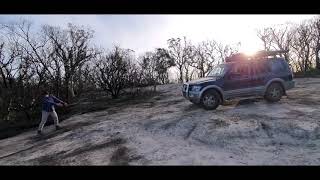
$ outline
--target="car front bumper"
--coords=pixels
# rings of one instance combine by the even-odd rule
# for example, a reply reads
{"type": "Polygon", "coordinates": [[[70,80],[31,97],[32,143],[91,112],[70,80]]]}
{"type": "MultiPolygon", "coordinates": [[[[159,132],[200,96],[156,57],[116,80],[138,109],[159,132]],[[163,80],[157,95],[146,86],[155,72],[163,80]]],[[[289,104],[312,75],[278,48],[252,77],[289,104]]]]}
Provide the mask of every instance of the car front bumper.
{"type": "Polygon", "coordinates": [[[188,88],[189,88],[187,84],[186,87],[182,89],[182,93],[184,97],[192,102],[197,103],[201,102],[200,101],[200,91],[189,91],[188,88]]]}

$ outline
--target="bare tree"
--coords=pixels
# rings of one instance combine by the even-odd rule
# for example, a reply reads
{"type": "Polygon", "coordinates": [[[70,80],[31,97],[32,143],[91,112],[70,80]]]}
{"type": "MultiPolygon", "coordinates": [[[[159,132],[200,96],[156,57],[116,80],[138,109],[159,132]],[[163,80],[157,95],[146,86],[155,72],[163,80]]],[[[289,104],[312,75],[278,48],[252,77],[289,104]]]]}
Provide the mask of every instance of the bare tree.
{"type": "Polygon", "coordinates": [[[216,60],[216,57],[214,57],[214,53],[211,53],[214,51],[212,45],[211,47],[211,42],[208,41],[204,42],[206,41],[202,42],[197,46],[193,46],[193,53],[194,57],[190,62],[190,66],[195,68],[198,72],[198,77],[204,77],[207,73],[212,67],[216,60]]]}
{"type": "Polygon", "coordinates": [[[219,55],[218,57],[219,57],[218,63],[226,62],[225,61],[225,59],[230,56],[238,52],[239,47],[241,44],[240,42],[232,45],[226,44],[224,44],[220,42],[221,43],[216,43],[215,49],[219,55]]]}
{"type": "Polygon", "coordinates": [[[259,30],[257,31],[257,35],[261,41],[262,41],[264,46],[264,50],[269,51],[271,49],[272,39],[271,29],[269,28],[264,28],[263,30],[259,30]]]}
{"type": "Polygon", "coordinates": [[[172,38],[168,40],[168,43],[169,53],[172,58],[174,58],[175,63],[179,73],[179,83],[184,82],[184,80],[188,81],[189,73],[189,68],[188,61],[192,56],[192,48],[191,43],[187,41],[186,37],[184,37],[183,40],[179,38],[172,38]],[[185,78],[183,78],[184,76],[184,72],[185,74],[185,78]]]}
{"type": "Polygon", "coordinates": [[[80,94],[85,91],[89,91],[96,90],[95,81],[95,75],[94,77],[95,71],[93,65],[89,64],[87,64],[82,68],[77,70],[75,76],[74,80],[75,82],[75,86],[78,92],[78,94],[80,94]]]}
{"type": "Polygon", "coordinates": [[[5,57],[4,43],[1,43],[0,46],[0,74],[1,79],[0,83],[2,89],[3,88],[8,89],[12,87],[13,82],[15,75],[18,71],[16,70],[18,70],[17,66],[13,65],[15,64],[17,60],[16,57],[19,55],[16,49],[11,49],[9,56],[9,58],[5,57]]]}
{"type": "Polygon", "coordinates": [[[31,119],[28,111],[35,106],[35,102],[31,100],[37,95],[32,92],[32,88],[30,88],[30,80],[32,80],[33,73],[30,68],[30,65],[28,61],[22,61],[23,57],[18,50],[16,46],[6,46],[7,52],[4,49],[4,42],[0,46],[0,73],[1,77],[0,82],[0,97],[1,101],[0,116],[4,116],[4,120],[10,120],[11,114],[15,111],[20,111],[24,112],[28,120],[31,119]]]}
{"type": "Polygon", "coordinates": [[[90,41],[93,37],[93,32],[89,29],[84,29],[83,27],[79,27],[72,24],[68,24],[68,29],[64,30],[56,27],[48,26],[44,26],[44,30],[47,36],[52,44],[54,49],[55,57],[58,58],[63,65],[65,74],[65,85],[67,98],[70,102],[74,96],[75,98],[74,87],[74,79],[76,72],[82,68],[85,63],[89,61],[93,58],[95,58],[98,52],[94,48],[90,47],[90,41]]]}
{"type": "Polygon", "coordinates": [[[122,90],[126,87],[127,81],[127,76],[129,68],[129,62],[130,54],[132,50],[126,49],[121,49],[120,47],[116,46],[110,53],[105,56],[100,56],[98,61],[95,66],[97,70],[96,72],[97,74],[97,79],[101,88],[111,94],[112,98],[118,98],[121,91],[122,90]]]}
{"type": "Polygon", "coordinates": [[[141,67],[142,66],[139,66],[138,62],[135,61],[135,59],[131,60],[130,58],[128,62],[129,63],[129,67],[126,79],[127,79],[127,82],[126,87],[130,88],[130,91],[132,95],[136,95],[140,92],[140,88],[142,85],[143,75],[143,71],[141,67]],[[136,91],[133,90],[136,89],[136,91]]]}
{"type": "Polygon", "coordinates": [[[220,43],[214,40],[208,40],[202,42],[197,46],[193,46],[192,53],[193,51],[193,56],[192,60],[189,65],[195,68],[198,72],[198,77],[203,77],[212,69],[214,65],[224,62],[226,57],[228,57],[233,54],[237,52],[238,52],[239,47],[240,43],[233,45],[226,45],[222,43],[220,43]]]}
{"type": "Polygon", "coordinates": [[[17,23],[7,24],[3,25],[5,30],[6,30],[10,43],[11,43],[19,47],[20,50],[24,52],[26,58],[34,64],[37,64],[36,68],[40,71],[44,70],[51,77],[53,77],[51,68],[50,63],[48,60],[49,53],[48,46],[48,39],[44,36],[40,36],[36,34],[37,33],[31,31],[32,27],[32,23],[26,20],[23,20],[17,23]]]}
{"type": "Polygon", "coordinates": [[[154,89],[155,90],[157,83],[157,77],[156,66],[156,62],[154,57],[154,53],[152,52],[146,52],[141,58],[140,56],[141,61],[139,65],[141,66],[143,79],[143,84],[146,86],[153,85],[154,89]]]}
{"type": "Polygon", "coordinates": [[[294,39],[294,36],[295,28],[293,24],[281,24],[283,25],[279,25],[271,27],[267,27],[257,31],[257,35],[263,43],[264,45],[264,49],[267,50],[280,50],[285,51],[283,50],[288,50],[289,52],[282,55],[282,53],[280,56],[284,57],[287,61],[289,64],[296,65],[296,67],[298,62],[297,62],[294,54],[292,50],[291,50],[294,39]]]}
{"type": "Polygon", "coordinates": [[[311,21],[312,34],[312,38],[314,43],[313,44],[314,53],[316,64],[316,68],[320,70],[320,16],[317,16],[316,18],[311,21]]]}
{"type": "Polygon", "coordinates": [[[296,59],[297,58],[299,66],[301,71],[306,72],[312,66],[311,62],[312,64],[311,58],[312,60],[312,52],[311,45],[312,37],[310,25],[306,23],[304,23],[300,25],[295,29],[294,34],[293,42],[291,46],[293,48],[296,59]]]}
{"type": "Polygon", "coordinates": [[[175,65],[174,59],[172,58],[167,50],[163,48],[157,48],[155,51],[154,56],[153,58],[156,63],[156,66],[155,71],[156,71],[158,76],[157,78],[159,82],[163,84],[168,83],[169,79],[168,74],[168,69],[173,66],[175,65]]]}
{"type": "Polygon", "coordinates": [[[40,86],[47,86],[49,81],[54,79],[53,71],[50,59],[50,54],[51,52],[50,45],[47,38],[42,34],[32,30],[34,30],[31,22],[24,20],[14,23],[2,24],[2,32],[7,39],[8,45],[11,49],[16,49],[19,55],[19,60],[20,58],[22,67],[27,67],[28,71],[31,71],[34,76],[30,76],[30,80],[34,81],[38,85],[34,89],[34,98],[38,98],[40,89],[39,91],[40,86]]]}
{"type": "Polygon", "coordinates": [[[168,69],[173,66],[175,65],[174,59],[170,56],[168,51],[165,49],[161,48],[157,48],[154,52],[149,52],[145,53],[142,57],[142,61],[140,65],[142,69],[143,75],[147,85],[153,85],[154,89],[155,92],[157,84],[163,84],[168,83],[169,79],[168,78],[168,69]]]}
{"type": "Polygon", "coordinates": [[[10,111],[12,106],[13,95],[12,91],[14,82],[14,76],[13,78],[14,70],[13,66],[15,59],[13,54],[10,58],[6,58],[5,55],[4,47],[4,43],[0,43],[0,73],[1,77],[0,82],[0,95],[1,105],[0,110],[1,114],[0,115],[3,115],[5,120],[9,120],[10,111]]]}
{"type": "MultiPolygon", "coordinates": [[[[283,51],[286,50],[290,50],[291,45],[292,43],[294,32],[292,24],[282,24],[284,25],[279,25],[276,27],[267,28],[270,34],[271,46],[273,50],[279,50],[283,51]]],[[[285,59],[290,63],[292,59],[291,59],[290,55],[286,54],[284,54],[285,59]]]]}

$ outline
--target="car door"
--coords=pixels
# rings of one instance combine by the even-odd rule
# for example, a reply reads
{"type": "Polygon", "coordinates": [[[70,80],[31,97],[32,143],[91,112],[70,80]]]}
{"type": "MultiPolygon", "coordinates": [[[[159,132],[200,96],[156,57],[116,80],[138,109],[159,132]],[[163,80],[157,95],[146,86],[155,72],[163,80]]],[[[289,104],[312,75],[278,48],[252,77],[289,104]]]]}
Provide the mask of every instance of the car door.
{"type": "Polygon", "coordinates": [[[265,61],[259,61],[252,64],[252,73],[251,78],[252,76],[251,84],[250,86],[252,91],[255,95],[259,95],[262,91],[263,92],[264,85],[265,85],[271,70],[269,64],[265,61]]]}
{"type": "Polygon", "coordinates": [[[225,77],[224,83],[224,87],[225,95],[228,97],[235,97],[244,96],[248,94],[248,88],[250,87],[251,77],[249,71],[249,64],[247,63],[235,63],[231,65],[230,69],[227,73],[225,77]]]}

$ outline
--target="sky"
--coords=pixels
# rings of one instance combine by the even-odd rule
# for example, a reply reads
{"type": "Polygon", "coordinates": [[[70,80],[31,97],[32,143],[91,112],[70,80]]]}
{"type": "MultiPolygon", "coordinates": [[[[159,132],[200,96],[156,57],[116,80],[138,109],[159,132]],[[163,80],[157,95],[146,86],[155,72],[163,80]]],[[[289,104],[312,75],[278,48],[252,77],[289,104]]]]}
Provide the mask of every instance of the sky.
{"type": "Polygon", "coordinates": [[[137,56],[146,51],[151,51],[155,48],[162,47],[166,47],[168,38],[186,37],[194,43],[212,39],[228,44],[241,42],[240,52],[250,52],[262,49],[262,44],[256,34],[256,30],[264,27],[289,23],[299,23],[304,20],[309,19],[316,15],[309,15],[0,15],[0,23],[18,20],[22,18],[32,21],[36,27],[45,24],[65,27],[70,22],[74,24],[87,26],[95,31],[94,43],[99,46],[109,49],[114,45],[119,45],[124,48],[129,48],[135,51],[137,56]]]}

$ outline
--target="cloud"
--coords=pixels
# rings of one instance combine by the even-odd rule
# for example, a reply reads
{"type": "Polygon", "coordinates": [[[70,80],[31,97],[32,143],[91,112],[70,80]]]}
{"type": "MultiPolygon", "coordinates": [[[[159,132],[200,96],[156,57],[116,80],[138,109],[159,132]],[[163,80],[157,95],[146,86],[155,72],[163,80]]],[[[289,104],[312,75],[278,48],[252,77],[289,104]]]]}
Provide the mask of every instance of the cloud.
{"type": "MultiPolygon", "coordinates": [[[[316,15],[0,15],[0,23],[19,20],[21,18],[27,19],[33,22],[37,26],[45,24],[66,27],[68,23],[72,23],[78,25],[88,26],[95,31],[94,44],[101,46],[106,49],[110,49],[114,45],[119,45],[124,48],[128,48],[134,50],[137,56],[146,51],[151,51],[155,48],[160,47],[166,47],[169,38],[186,36],[190,40],[195,43],[205,40],[212,39],[219,41],[225,44],[229,44],[241,42],[241,47],[240,51],[252,51],[262,49],[262,44],[256,34],[256,30],[261,28],[289,22],[295,23],[299,23],[304,20],[314,17],[316,15]]],[[[171,68],[170,72],[170,76],[175,77],[177,72],[171,68]]]]}
{"type": "Polygon", "coordinates": [[[305,19],[313,17],[315,15],[0,15],[0,22],[4,22],[17,20],[23,18],[33,21],[36,26],[43,24],[47,24],[66,27],[69,22],[74,24],[88,26],[95,31],[94,43],[102,46],[107,49],[117,44],[125,48],[129,48],[135,50],[137,55],[145,51],[150,51],[157,47],[161,47],[166,46],[167,39],[174,37],[180,37],[185,36],[194,42],[197,42],[208,39],[215,39],[227,44],[241,41],[242,46],[252,49],[261,45],[256,35],[256,29],[268,26],[290,22],[298,23],[305,19]]]}

